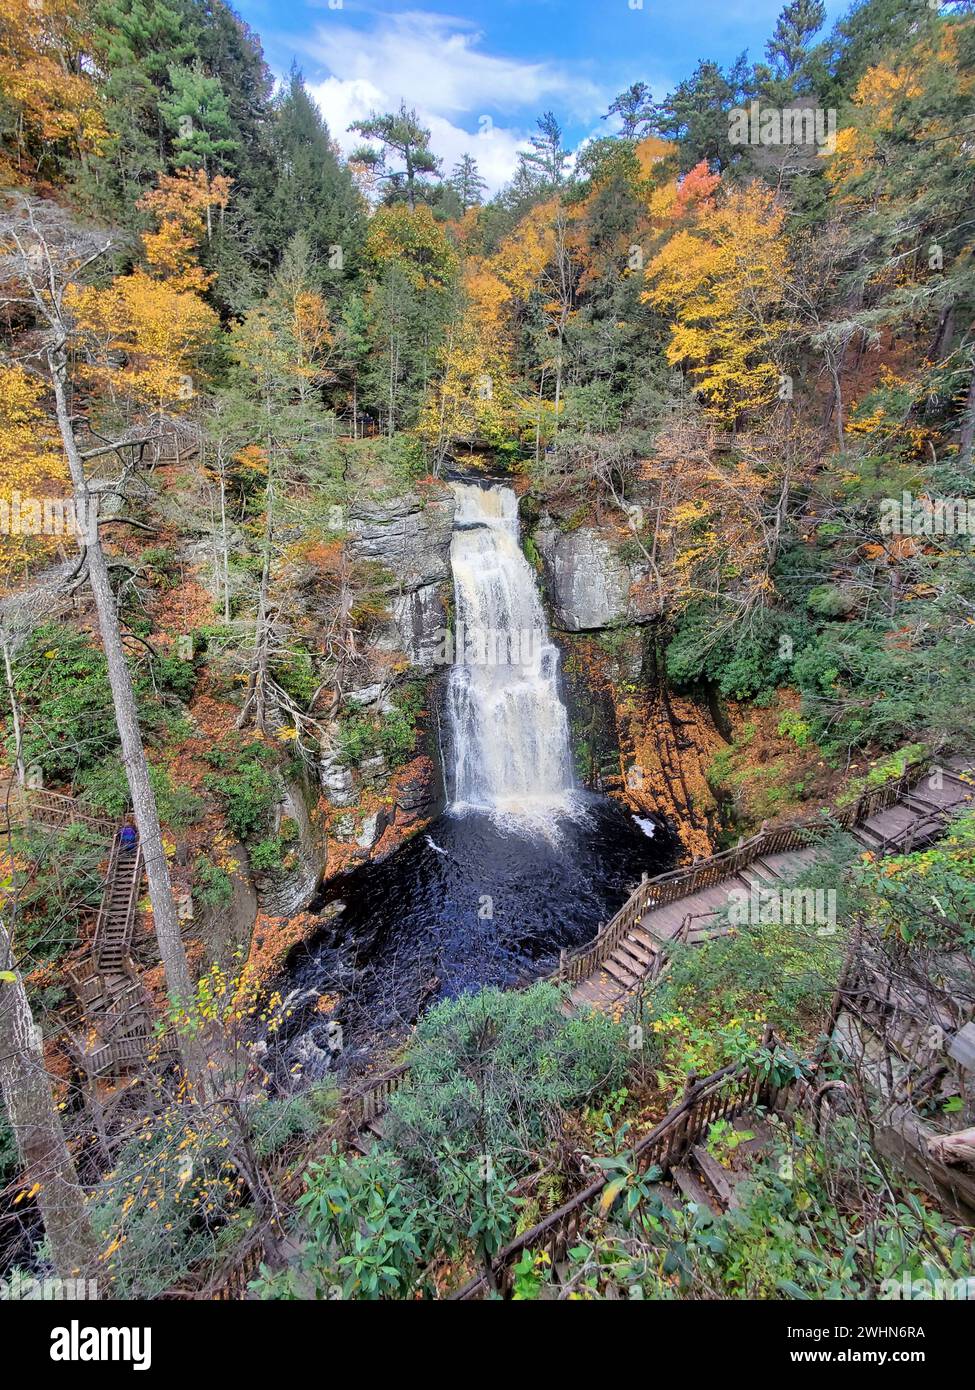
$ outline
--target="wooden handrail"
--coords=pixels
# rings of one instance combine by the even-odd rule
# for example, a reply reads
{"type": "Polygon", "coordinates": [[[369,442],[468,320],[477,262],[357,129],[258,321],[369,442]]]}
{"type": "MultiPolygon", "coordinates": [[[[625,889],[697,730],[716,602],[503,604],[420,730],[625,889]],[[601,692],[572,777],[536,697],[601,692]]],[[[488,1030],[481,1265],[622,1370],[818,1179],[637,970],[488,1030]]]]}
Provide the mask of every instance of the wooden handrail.
{"type": "Polygon", "coordinates": [[[105,928],[121,845],[117,835],[113,840],[103,884],[103,889],[96,920],[92,946],[92,955],[97,967],[100,963],[100,957],[104,942],[105,928]]]}
{"type": "Polygon", "coordinates": [[[89,809],[75,798],[43,789],[22,788],[10,783],[2,799],[8,826],[19,824],[26,818],[56,829],[65,824],[80,824],[107,838],[114,837],[118,829],[119,822],[89,809]]]}
{"type": "Polygon", "coordinates": [[[746,841],[689,867],[672,870],[642,881],[615,915],[592,942],[563,957],[558,968],[547,977],[551,982],[577,982],[590,976],[615,950],[624,936],[651,908],[655,909],[725,880],[764,856],[808,847],[810,840],[821,835],[830,823],[846,830],[868,819],[893,804],[918,782],[930,765],[930,758],[925,758],[906,765],[900,775],[879,787],[864,792],[851,806],[833,811],[817,820],[793,822],[760,833],[746,841]]]}
{"type": "MultiPolygon", "coordinates": [[[[102,954],[107,944],[106,937],[113,905],[112,900],[119,869],[119,860],[123,846],[117,834],[113,843],[105,878],[102,898],[99,908],[93,940],[93,956],[99,968],[103,965],[102,954]]],[[[128,954],[142,877],[143,862],[141,844],[137,844],[125,908],[123,955],[128,954]]]]}
{"type": "MultiPolygon", "coordinates": [[[[689,1087],[683,1098],[632,1150],[635,1167],[640,1174],[657,1165],[665,1176],[718,1119],[731,1119],[761,1104],[772,1110],[780,1107],[793,1082],[775,1088],[759,1074],[733,1063],[689,1087]]],[[[563,1260],[581,1226],[585,1210],[601,1195],[613,1175],[608,1173],[595,1179],[591,1184],[504,1247],[492,1263],[494,1285],[502,1294],[509,1291],[513,1265],[524,1251],[537,1248],[547,1251],[552,1266],[563,1260]]],[[[448,1296],[450,1301],[466,1301],[486,1291],[490,1284],[485,1271],[448,1296]]]]}
{"type": "Polygon", "coordinates": [[[372,1080],[346,1099],[343,1118],[347,1132],[356,1131],[369,1124],[385,1107],[386,1100],[408,1082],[410,1068],[408,1063],[404,1063],[372,1080]]]}
{"type": "MultiPolygon", "coordinates": [[[[348,1142],[355,1133],[381,1112],[388,1097],[407,1083],[410,1072],[409,1064],[404,1063],[382,1074],[346,1097],[340,1117],[326,1132],[325,1139],[318,1135],[316,1141],[316,1152],[320,1152],[321,1143],[337,1139],[348,1142]]],[[[209,1299],[223,1301],[244,1297],[249,1283],[256,1275],[265,1255],[262,1236],[257,1236],[235,1255],[224,1271],[168,1291],[165,1297],[209,1299]]],[[[307,1155],[295,1165],[296,1178],[314,1158],[307,1155]]]]}

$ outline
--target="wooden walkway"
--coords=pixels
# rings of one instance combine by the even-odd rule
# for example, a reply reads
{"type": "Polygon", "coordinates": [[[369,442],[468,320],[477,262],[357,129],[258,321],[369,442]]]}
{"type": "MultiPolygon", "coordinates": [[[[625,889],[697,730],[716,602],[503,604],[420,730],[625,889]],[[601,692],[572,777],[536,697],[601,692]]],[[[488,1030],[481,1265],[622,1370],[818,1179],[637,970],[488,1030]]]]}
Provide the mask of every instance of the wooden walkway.
{"type": "Polygon", "coordinates": [[[11,782],[0,782],[0,835],[8,834],[11,830],[28,823],[59,830],[70,825],[83,825],[93,833],[107,839],[113,839],[118,829],[118,822],[96,812],[75,798],[41,789],[22,788],[11,782]]]}
{"type": "MultiPolygon", "coordinates": [[[[618,1008],[629,996],[660,973],[669,946],[675,941],[697,943],[727,931],[727,913],[733,889],[745,892],[785,886],[816,859],[819,850],[811,841],[825,826],[816,823],[779,828],[693,867],[643,883],[591,946],[564,961],[553,978],[574,980],[566,1010],[589,1006],[605,1009],[618,1008]],[[654,893],[655,886],[679,890],[654,893]]],[[[940,777],[931,778],[926,767],[911,768],[886,797],[871,792],[835,819],[863,848],[881,856],[923,847],[942,834],[949,818],[975,798],[975,757],[953,757],[940,765],[940,777]]]]}
{"type": "Polygon", "coordinates": [[[145,1063],[153,1035],[153,1010],[150,996],[141,982],[130,954],[144,869],[142,851],[138,840],[127,842],[119,832],[113,841],[102,897],[96,921],[91,956],[66,971],[88,1025],[88,1036],[74,1041],[76,1051],[90,1077],[116,1075],[145,1063]]]}
{"type": "MultiPolygon", "coordinates": [[[[0,835],[27,824],[58,830],[77,824],[112,843],[90,954],[65,969],[66,976],[77,1001],[79,1013],[71,1038],[73,1049],[90,1078],[119,1075],[132,1068],[144,1065],[154,1037],[154,1014],[150,996],[140,980],[130,954],[144,869],[141,845],[122,836],[119,822],[96,812],[73,797],[7,782],[0,784],[0,835]]],[[[169,1053],[173,1041],[167,1036],[162,1039],[161,1053],[169,1053]]]]}

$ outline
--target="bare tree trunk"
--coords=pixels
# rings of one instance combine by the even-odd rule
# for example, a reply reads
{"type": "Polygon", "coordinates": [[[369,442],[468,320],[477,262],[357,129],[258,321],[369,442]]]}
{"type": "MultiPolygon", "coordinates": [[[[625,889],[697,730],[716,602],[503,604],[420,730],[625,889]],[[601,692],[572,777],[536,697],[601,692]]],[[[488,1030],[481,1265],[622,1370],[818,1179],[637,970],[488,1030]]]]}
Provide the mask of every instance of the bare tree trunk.
{"type": "Polygon", "coordinates": [[[7,1114],[28,1179],[38,1187],[37,1199],[56,1269],[62,1280],[90,1274],[97,1267],[98,1247],[77,1173],[66,1143],[44,1064],[40,1038],[33,1020],[20,972],[16,968],[11,937],[0,917],[0,1084],[7,1114]]]}
{"type": "Polygon", "coordinates": [[[944,350],[950,342],[954,332],[955,306],[952,301],[943,311],[940,317],[935,335],[927,354],[930,361],[936,363],[944,350]]]}
{"type": "Polygon", "coordinates": [[[831,361],[830,368],[834,391],[833,409],[837,436],[838,449],[841,455],[845,453],[845,439],[843,423],[843,407],[842,392],[839,371],[839,363],[831,361]]]}
{"type": "Polygon", "coordinates": [[[571,312],[572,295],[571,262],[566,239],[567,224],[564,210],[560,204],[554,228],[555,234],[557,277],[556,291],[559,301],[559,314],[557,326],[557,346],[554,406],[554,430],[558,434],[562,387],[564,338],[566,326],[571,312]]]}
{"type": "Polygon", "coordinates": [[[22,749],[22,729],[18,702],[13,680],[9,646],[6,638],[0,638],[3,653],[5,680],[11,711],[14,745],[15,768],[18,786],[25,787],[26,775],[22,749]]]}
{"type": "Polygon", "coordinates": [[[544,367],[540,374],[536,415],[535,446],[535,464],[537,469],[540,462],[541,453],[540,446],[541,424],[541,411],[542,395],[544,376],[544,367]]]}
{"type": "Polygon", "coordinates": [[[973,460],[973,445],[975,445],[975,367],[973,369],[966,406],[962,421],[959,444],[958,462],[963,467],[970,467],[973,460]]]}
{"type": "Polygon", "coordinates": [[[229,559],[229,547],[226,502],[226,468],[221,444],[218,455],[222,553],[222,579],[224,595],[224,620],[229,623],[231,618],[230,603],[229,559]]]}
{"type": "Polygon", "coordinates": [[[395,432],[395,411],[396,381],[398,376],[399,362],[399,335],[391,335],[390,346],[389,392],[388,399],[389,406],[388,427],[388,434],[391,439],[395,432]]]}
{"type": "Polygon", "coordinates": [[[93,517],[83,463],[73,432],[66,397],[67,358],[63,347],[49,349],[48,360],[54,388],[57,418],[73,484],[77,514],[87,519],[87,558],[90,586],[93,594],[122,749],[122,759],[128,781],[146,869],[155,930],[170,996],[177,1001],[187,1001],[192,993],[192,984],[175,906],[154,793],[149,780],[149,769],[142,741],[131,677],[125,655],[108,568],[98,532],[97,517],[93,517]]]}
{"type": "Polygon", "coordinates": [[[265,403],[267,429],[265,446],[267,453],[267,480],[265,492],[265,523],[263,541],[262,573],[259,587],[252,660],[246,697],[235,726],[239,729],[245,727],[253,707],[256,726],[263,731],[266,723],[267,688],[269,661],[270,634],[269,601],[274,533],[275,487],[275,444],[271,429],[272,403],[269,397],[265,403]]]}
{"type": "Polygon", "coordinates": [[[245,727],[253,707],[255,725],[263,731],[266,723],[266,705],[269,643],[268,620],[268,602],[270,579],[270,539],[266,531],[264,556],[255,624],[254,651],[246,698],[236,724],[237,729],[245,727]]]}

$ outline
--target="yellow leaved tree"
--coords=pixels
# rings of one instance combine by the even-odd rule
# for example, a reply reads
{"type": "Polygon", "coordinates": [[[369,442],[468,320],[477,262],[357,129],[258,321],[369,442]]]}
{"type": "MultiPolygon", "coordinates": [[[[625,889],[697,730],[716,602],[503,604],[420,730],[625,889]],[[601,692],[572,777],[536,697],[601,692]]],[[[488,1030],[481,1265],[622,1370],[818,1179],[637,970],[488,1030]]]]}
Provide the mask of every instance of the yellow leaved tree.
{"type": "Polygon", "coordinates": [[[441,224],[437,223],[430,208],[422,203],[412,210],[405,202],[377,209],[370,222],[366,242],[367,255],[378,269],[394,263],[398,266],[415,289],[439,289],[448,285],[456,271],[457,261],[456,254],[441,224]]]}
{"type": "Polygon", "coordinates": [[[140,209],[151,213],[159,220],[156,230],[144,233],[142,239],[146,260],[155,275],[166,280],[172,289],[203,291],[213,282],[214,277],[203,270],[198,261],[201,244],[212,238],[214,210],[222,215],[228,204],[233,180],[221,175],[210,178],[202,168],[186,168],[169,175],[160,175],[155,188],[146,193],[137,204],[140,209]]]}
{"type": "Polygon", "coordinates": [[[101,148],[107,138],[95,85],[85,73],[84,62],[87,50],[87,35],[84,11],[74,0],[0,0],[0,182],[22,183],[43,173],[46,159],[64,149],[74,155],[101,148]]]}
{"type": "Polygon", "coordinates": [[[326,302],[314,283],[311,250],[305,233],[298,233],[286,250],[266,298],[232,328],[231,355],[246,375],[250,387],[269,410],[274,400],[307,402],[318,388],[335,378],[333,367],[334,336],[326,302]]]}
{"type": "MultiPolygon", "coordinates": [[[[67,472],[61,451],[55,447],[55,437],[49,418],[40,404],[44,389],[39,381],[17,364],[0,367],[0,584],[9,582],[12,570],[29,557],[54,544],[50,537],[39,535],[44,518],[43,507],[45,499],[59,498],[66,489],[67,472]]],[[[59,507],[55,515],[63,515],[59,507]]]]}
{"type": "Polygon", "coordinates": [[[117,277],[106,287],[73,287],[65,298],[80,331],[94,340],[93,367],[87,372],[94,386],[114,396],[126,397],[136,406],[164,413],[195,396],[194,368],[220,327],[216,313],[200,296],[213,279],[200,268],[196,257],[212,208],[225,208],[231,182],[224,178],[209,179],[201,170],[161,176],[157,188],[145,196],[140,205],[156,214],[159,227],[142,238],[148,268],[137,267],[129,274],[117,277]]]}
{"type": "Polygon", "coordinates": [[[440,355],[441,371],[425,402],[419,424],[420,434],[434,446],[438,465],[451,442],[482,443],[497,446],[514,435],[527,418],[528,408],[514,379],[512,356],[516,320],[527,299],[541,287],[542,277],[553,256],[555,241],[550,218],[551,204],[533,210],[502,243],[493,257],[469,256],[464,266],[460,290],[460,307],[448,328],[440,355]]]}
{"type": "Polygon", "coordinates": [[[449,326],[440,356],[441,371],[425,402],[419,422],[419,433],[434,446],[438,465],[451,441],[482,441],[499,446],[510,433],[516,419],[516,399],[511,380],[510,339],[505,314],[511,291],[490,267],[475,257],[466,267],[461,287],[461,309],[449,326]]]}
{"type": "Polygon", "coordinates": [[[733,424],[742,414],[770,404],[778,394],[780,373],[775,353],[789,325],[784,298],[787,263],[782,214],[773,192],[756,183],[732,192],[717,201],[707,199],[693,206],[693,218],[667,241],[647,268],[644,300],[672,318],[667,361],[687,368],[693,383],[709,407],[724,423],[733,424]]]}

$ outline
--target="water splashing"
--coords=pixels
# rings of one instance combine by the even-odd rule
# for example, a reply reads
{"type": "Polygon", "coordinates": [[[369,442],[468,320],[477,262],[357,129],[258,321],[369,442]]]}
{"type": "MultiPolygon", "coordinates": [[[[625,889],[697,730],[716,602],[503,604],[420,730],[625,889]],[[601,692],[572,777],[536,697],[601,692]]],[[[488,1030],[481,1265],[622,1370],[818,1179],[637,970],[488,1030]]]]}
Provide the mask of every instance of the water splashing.
{"type": "Polygon", "coordinates": [[[448,701],[454,759],[453,809],[475,808],[528,817],[569,809],[573,782],[567,713],[558,693],[559,654],[549,635],[534,575],[518,543],[517,498],[511,487],[453,483],[457,507],[451,549],[455,593],[456,629],[448,701]]]}

